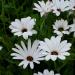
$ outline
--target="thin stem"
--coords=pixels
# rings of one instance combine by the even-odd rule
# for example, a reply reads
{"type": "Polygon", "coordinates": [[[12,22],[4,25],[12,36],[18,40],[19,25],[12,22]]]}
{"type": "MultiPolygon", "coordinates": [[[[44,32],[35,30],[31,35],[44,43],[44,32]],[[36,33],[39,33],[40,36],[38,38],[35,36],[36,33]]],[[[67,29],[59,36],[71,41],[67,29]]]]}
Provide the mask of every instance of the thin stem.
{"type": "Polygon", "coordinates": [[[44,18],[44,19],[40,26],[40,31],[42,31],[44,23],[45,23],[45,19],[47,18],[44,18]]]}

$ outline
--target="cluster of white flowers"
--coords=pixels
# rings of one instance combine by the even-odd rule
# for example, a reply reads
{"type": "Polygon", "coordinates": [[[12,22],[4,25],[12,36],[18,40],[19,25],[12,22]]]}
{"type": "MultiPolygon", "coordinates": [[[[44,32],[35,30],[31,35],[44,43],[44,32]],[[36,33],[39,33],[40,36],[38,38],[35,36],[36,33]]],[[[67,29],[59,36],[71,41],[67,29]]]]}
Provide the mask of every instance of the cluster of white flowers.
{"type": "Polygon", "coordinates": [[[42,16],[47,14],[47,13],[51,12],[56,14],[56,16],[59,16],[61,12],[63,12],[71,10],[75,10],[75,0],[47,0],[46,4],[44,1],[38,1],[39,4],[35,3],[34,4],[35,8],[32,8],[35,10],[39,12],[40,12],[41,16],[42,18],[42,16]]]}
{"type": "MultiPolygon", "coordinates": [[[[17,44],[15,44],[16,48],[12,48],[12,49],[14,52],[15,53],[11,53],[11,57],[12,55],[14,60],[15,59],[22,61],[21,62],[19,65],[19,66],[23,66],[24,70],[27,66],[30,66],[31,69],[34,69],[34,63],[39,64],[40,64],[40,61],[50,61],[48,60],[56,61],[57,59],[58,58],[62,60],[65,60],[67,55],[68,56],[70,55],[69,50],[71,49],[71,45],[73,44],[67,42],[69,41],[66,40],[60,40],[63,38],[61,37],[65,35],[63,34],[68,34],[68,35],[72,32],[74,32],[74,37],[75,35],[75,18],[73,24],[69,25],[67,20],[59,19],[61,20],[56,20],[56,21],[53,26],[54,32],[55,33],[57,34],[56,38],[55,36],[53,36],[49,39],[50,38],[45,38],[45,40],[44,41],[40,40],[35,40],[33,43],[33,45],[31,45],[31,39],[28,39],[31,37],[28,37],[34,35],[32,34],[37,34],[37,32],[34,28],[34,27],[36,24],[36,19],[32,19],[32,18],[28,16],[29,17],[23,18],[20,19],[22,20],[16,19],[15,20],[15,21],[10,23],[12,24],[8,27],[10,28],[12,33],[14,33],[14,35],[19,36],[17,37],[22,36],[24,36],[22,37],[26,40],[28,40],[27,48],[23,41],[21,41],[21,46],[17,44]]],[[[70,10],[75,10],[75,2],[74,2],[75,0],[50,0],[49,2],[49,0],[45,3],[44,1],[38,1],[39,4],[35,3],[34,4],[35,8],[32,9],[39,11],[37,12],[40,12],[41,18],[44,14],[46,17],[46,13],[47,15],[50,11],[51,12],[55,13],[58,16],[61,14],[59,13],[70,10]]],[[[43,74],[40,72],[37,73],[39,74],[34,73],[34,75],[61,75],[59,74],[54,74],[54,71],[50,71],[50,73],[48,70],[44,70],[43,74]]]]}

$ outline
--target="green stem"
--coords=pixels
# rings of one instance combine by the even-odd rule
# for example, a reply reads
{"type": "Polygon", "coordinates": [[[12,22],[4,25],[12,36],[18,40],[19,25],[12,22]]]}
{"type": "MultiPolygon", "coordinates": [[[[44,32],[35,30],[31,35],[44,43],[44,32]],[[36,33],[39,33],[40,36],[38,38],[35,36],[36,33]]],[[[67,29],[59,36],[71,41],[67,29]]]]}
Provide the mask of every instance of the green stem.
{"type": "Polygon", "coordinates": [[[54,60],[54,64],[55,70],[57,70],[56,63],[54,60]]]}
{"type": "Polygon", "coordinates": [[[45,23],[45,19],[47,18],[44,18],[44,19],[40,26],[40,31],[42,31],[44,23],[45,23]]]}

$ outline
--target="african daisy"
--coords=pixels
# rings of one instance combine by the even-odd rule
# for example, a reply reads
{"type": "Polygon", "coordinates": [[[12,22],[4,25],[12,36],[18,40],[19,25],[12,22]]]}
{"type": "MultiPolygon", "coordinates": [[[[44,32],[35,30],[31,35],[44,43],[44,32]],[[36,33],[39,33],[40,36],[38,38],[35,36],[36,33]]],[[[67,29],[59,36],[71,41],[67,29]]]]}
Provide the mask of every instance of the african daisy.
{"type": "Polygon", "coordinates": [[[37,33],[37,31],[32,29],[34,28],[34,26],[36,22],[36,20],[35,19],[31,19],[31,17],[27,17],[25,18],[21,18],[21,20],[17,19],[15,19],[15,21],[10,23],[12,24],[8,27],[10,28],[12,33],[14,33],[14,35],[21,36],[23,36],[24,39],[28,39],[28,36],[32,36],[32,35],[37,33]]]}
{"type": "Polygon", "coordinates": [[[71,8],[69,6],[70,2],[67,0],[52,0],[53,8],[52,6],[53,13],[54,13],[58,16],[59,16],[61,12],[67,11],[71,8]]]}
{"type": "Polygon", "coordinates": [[[44,60],[43,55],[38,47],[39,43],[39,40],[35,40],[31,48],[31,41],[32,40],[28,39],[28,45],[27,49],[23,41],[21,41],[21,46],[17,44],[15,44],[16,48],[13,48],[11,49],[17,53],[11,53],[11,56],[13,56],[13,59],[16,59],[21,61],[22,62],[18,65],[21,66],[23,65],[24,70],[29,64],[30,66],[30,68],[33,69],[34,67],[34,63],[40,64],[40,61],[43,60],[44,60]]]}
{"type": "Polygon", "coordinates": [[[47,0],[46,4],[43,0],[42,1],[38,1],[39,4],[35,3],[34,4],[35,8],[32,9],[35,10],[39,12],[40,12],[41,17],[47,14],[47,13],[53,11],[51,9],[52,5],[50,1],[48,0],[47,0]]]}
{"type": "Polygon", "coordinates": [[[75,0],[70,0],[70,5],[69,6],[71,10],[75,10],[75,0]]]}
{"type": "Polygon", "coordinates": [[[55,33],[60,36],[63,36],[63,34],[69,34],[69,26],[67,20],[60,19],[62,20],[56,20],[55,24],[53,25],[54,33],[55,33]]]}
{"type": "Polygon", "coordinates": [[[47,61],[50,60],[50,59],[54,61],[58,58],[62,60],[65,60],[66,57],[64,56],[69,56],[70,54],[68,51],[70,50],[71,44],[72,43],[67,43],[67,40],[65,40],[61,41],[61,37],[59,36],[56,37],[52,36],[51,39],[45,38],[45,41],[40,41],[40,46],[39,47],[42,51],[43,49],[42,54],[46,55],[45,56],[45,60],[47,61]]]}

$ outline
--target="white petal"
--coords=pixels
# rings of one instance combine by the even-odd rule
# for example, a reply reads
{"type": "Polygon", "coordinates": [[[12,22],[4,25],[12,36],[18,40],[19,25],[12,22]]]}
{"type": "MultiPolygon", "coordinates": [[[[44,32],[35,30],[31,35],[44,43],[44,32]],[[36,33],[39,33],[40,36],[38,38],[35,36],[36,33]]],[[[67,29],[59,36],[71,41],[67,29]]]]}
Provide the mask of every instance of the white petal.
{"type": "Polygon", "coordinates": [[[49,72],[46,68],[43,73],[45,74],[43,75],[49,75],[49,72]]]}
{"type": "Polygon", "coordinates": [[[28,39],[28,33],[23,33],[23,37],[24,39],[28,39]]]}
{"type": "Polygon", "coordinates": [[[21,41],[21,44],[24,51],[27,52],[27,49],[23,41],[21,41]]]}
{"type": "Polygon", "coordinates": [[[27,61],[23,61],[18,65],[21,66],[23,65],[24,70],[27,66],[29,62],[27,61]]]}
{"type": "Polygon", "coordinates": [[[62,55],[67,56],[71,55],[70,54],[69,52],[63,52],[62,55]]]}
{"type": "Polygon", "coordinates": [[[34,66],[33,62],[30,62],[30,68],[33,69],[34,67],[34,66]]]}
{"type": "Polygon", "coordinates": [[[38,72],[38,75],[44,75],[40,72],[38,72]]]}
{"type": "Polygon", "coordinates": [[[66,59],[65,56],[61,55],[58,55],[58,58],[62,60],[65,60],[66,59]]]}
{"type": "Polygon", "coordinates": [[[52,69],[50,72],[50,75],[54,75],[54,71],[52,69]]]}
{"type": "Polygon", "coordinates": [[[58,58],[56,57],[58,56],[54,55],[49,56],[52,58],[50,59],[54,61],[58,58]]]}
{"type": "Polygon", "coordinates": [[[39,44],[39,40],[35,40],[32,46],[32,50],[36,50],[39,44]]]}
{"type": "Polygon", "coordinates": [[[31,49],[31,41],[32,40],[28,39],[28,51],[32,50],[31,49]]]}
{"type": "Polygon", "coordinates": [[[38,61],[34,61],[35,63],[40,64],[40,62],[38,61]]]}
{"type": "Polygon", "coordinates": [[[50,55],[47,55],[45,58],[46,61],[49,61],[47,60],[51,59],[50,55]]]}
{"type": "Polygon", "coordinates": [[[2,50],[2,48],[4,47],[0,46],[0,50],[2,50]]]}
{"type": "Polygon", "coordinates": [[[34,73],[33,75],[39,75],[35,73],[34,73]]]}
{"type": "Polygon", "coordinates": [[[54,74],[57,75],[61,75],[59,74],[54,74]]]}

